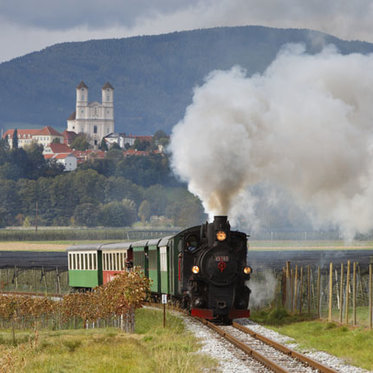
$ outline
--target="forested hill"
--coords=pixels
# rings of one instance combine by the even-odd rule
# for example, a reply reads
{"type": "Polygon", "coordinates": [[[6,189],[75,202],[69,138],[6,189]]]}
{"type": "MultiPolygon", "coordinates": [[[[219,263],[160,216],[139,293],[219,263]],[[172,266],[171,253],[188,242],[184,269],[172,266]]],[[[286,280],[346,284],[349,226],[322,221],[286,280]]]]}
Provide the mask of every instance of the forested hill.
{"type": "Polygon", "coordinates": [[[81,79],[89,86],[89,101],[101,101],[101,88],[107,80],[115,87],[115,114],[117,131],[141,134],[153,134],[158,128],[169,132],[174,124],[183,117],[187,105],[191,102],[193,87],[202,83],[205,76],[214,69],[228,69],[238,64],[246,68],[249,74],[263,71],[274,58],[283,44],[290,42],[303,42],[311,53],[319,51],[323,44],[332,43],[343,53],[359,52],[364,53],[373,53],[373,44],[355,41],[347,42],[325,34],[308,30],[278,29],[255,26],[208,29],[180,32],[156,36],[146,36],[117,39],[97,40],[57,44],[40,51],[0,64],[0,128],[21,127],[38,127],[50,125],[62,130],[66,127],[66,120],[75,108],[75,89],[81,79]]]}

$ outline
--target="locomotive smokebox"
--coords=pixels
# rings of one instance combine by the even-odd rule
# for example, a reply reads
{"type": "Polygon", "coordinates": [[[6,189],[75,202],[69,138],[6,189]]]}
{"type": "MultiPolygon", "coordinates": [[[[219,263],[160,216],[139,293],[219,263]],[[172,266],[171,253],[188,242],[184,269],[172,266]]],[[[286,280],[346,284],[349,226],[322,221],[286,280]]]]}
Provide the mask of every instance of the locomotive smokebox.
{"type": "Polygon", "coordinates": [[[219,242],[226,241],[229,239],[230,235],[230,225],[227,216],[214,216],[214,219],[212,223],[208,224],[208,230],[207,235],[208,239],[208,243],[210,247],[219,242]]]}

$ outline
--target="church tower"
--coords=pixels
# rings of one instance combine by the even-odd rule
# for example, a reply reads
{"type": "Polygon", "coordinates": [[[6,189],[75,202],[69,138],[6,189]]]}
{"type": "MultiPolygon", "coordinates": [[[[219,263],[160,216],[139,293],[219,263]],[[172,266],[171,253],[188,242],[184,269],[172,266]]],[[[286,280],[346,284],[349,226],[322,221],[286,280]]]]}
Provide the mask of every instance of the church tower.
{"type": "Polygon", "coordinates": [[[86,133],[93,148],[97,149],[101,142],[102,138],[114,132],[114,89],[108,81],[102,88],[102,103],[96,102],[88,102],[88,87],[82,80],[76,88],[76,109],[75,113],[71,114],[67,121],[67,131],[78,133],[86,133]]]}
{"type": "Polygon", "coordinates": [[[82,80],[79,85],[76,88],[76,119],[81,119],[86,117],[86,111],[88,104],[88,87],[82,80]]]}

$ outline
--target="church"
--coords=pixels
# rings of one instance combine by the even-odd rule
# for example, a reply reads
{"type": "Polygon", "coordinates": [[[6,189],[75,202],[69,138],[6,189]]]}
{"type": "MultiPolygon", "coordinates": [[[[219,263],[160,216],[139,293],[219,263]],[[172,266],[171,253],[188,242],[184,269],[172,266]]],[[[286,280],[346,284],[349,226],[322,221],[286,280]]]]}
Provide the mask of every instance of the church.
{"type": "Polygon", "coordinates": [[[71,114],[67,121],[67,131],[71,132],[87,134],[91,145],[95,150],[99,147],[102,139],[109,134],[114,132],[114,89],[111,84],[107,82],[102,88],[102,103],[96,102],[88,102],[88,86],[82,81],[76,88],[76,108],[75,112],[71,114]]]}

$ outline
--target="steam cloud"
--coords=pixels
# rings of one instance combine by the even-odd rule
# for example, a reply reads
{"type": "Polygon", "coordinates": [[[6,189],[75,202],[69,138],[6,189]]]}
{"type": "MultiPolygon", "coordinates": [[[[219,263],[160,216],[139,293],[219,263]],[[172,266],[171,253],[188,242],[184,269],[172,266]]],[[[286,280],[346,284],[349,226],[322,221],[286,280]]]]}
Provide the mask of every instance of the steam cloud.
{"type": "Polygon", "coordinates": [[[244,216],[255,222],[255,200],[250,193],[250,187],[260,183],[285,189],[299,205],[312,214],[314,223],[332,222],[339,225],[346,237],[352,237],[356,232],[367,233],[373,225],[373,55],[350,54],[341,56],[333,46],[328,46],[318,55],[307,55],[302,45],[287,45],[281,50],[276,59],[263,74],[247,77],[245,71],[237,66],[228,71],[214,71],[207,77],[204,85],[195,89],[193,102],[187,109],[184,119],[174,127],[171,139],[172,165],[175,173],[188,183],[189,190],[200,198],[207,212],[211,214],[223,214],[238,220],[244,216]]]}

